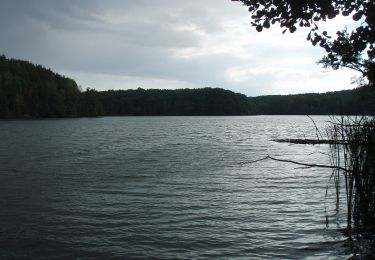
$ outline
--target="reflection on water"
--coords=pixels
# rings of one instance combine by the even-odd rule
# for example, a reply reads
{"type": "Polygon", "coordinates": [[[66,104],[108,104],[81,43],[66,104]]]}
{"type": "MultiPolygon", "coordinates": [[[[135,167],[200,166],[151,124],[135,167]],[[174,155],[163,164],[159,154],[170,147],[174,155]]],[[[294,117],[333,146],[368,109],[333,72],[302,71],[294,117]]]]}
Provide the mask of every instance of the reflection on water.
{"type": "MultiPolygon", "coordinates": [[[[27,258],[33,257],[66,259],[71,258],[175,258],[190,259],[211,257],[215,259],[242,258],[263,259],[286,258],[292,259],[311,258],[340,258],[350,255],[340,233],[335,228],[325,229],[325,203],[331,213],[330,202],[325,201],[324,195],[330,172],[320,169],[300,169],[292,165],[271,161],[249,164],[244,163],[268,155],[313,163],[329,163],[327,156],[321,153],[327,152],[327,146],[292,145],[269,141],[275,138],[313,138],[316,132],[308,117],[261,117],[129,117],[85,119],[18,121],[0,121],[0,255],[2,259],[27,258]]],[[[327,118],[315,116],[316,123],[322,126],[327,118]]]]}

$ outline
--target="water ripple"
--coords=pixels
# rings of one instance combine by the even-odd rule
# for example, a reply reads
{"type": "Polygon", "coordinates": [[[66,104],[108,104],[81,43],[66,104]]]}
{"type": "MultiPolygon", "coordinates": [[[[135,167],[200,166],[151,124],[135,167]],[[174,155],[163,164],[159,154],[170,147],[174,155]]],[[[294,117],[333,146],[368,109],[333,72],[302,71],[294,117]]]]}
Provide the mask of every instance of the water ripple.
{"type": "MultiPolygon", "coordinates": [[[[320,146],[295,146],[269,141],[274,138],[295,138],[314,135],[315,131],[308,118],[302,117],[121,117],[113,118],[25,121],[0,121],[0,214],[0,259],[69,259],[73,258],[108,259],[273,259],[277,258],[290,259],[334,259],[348,256],[342,237],[325,229],[324,198],[325,189],[330,173],[315,169],[300,170],[290,165],[269,161],[253,164],[242,163],[260,158],[268,154],[302,161],[327,163],[327,158],[321,154],[328,147],[320,146]]],[[[325,117],[316,117],[316,124],[323,125],[325,117]]]]}

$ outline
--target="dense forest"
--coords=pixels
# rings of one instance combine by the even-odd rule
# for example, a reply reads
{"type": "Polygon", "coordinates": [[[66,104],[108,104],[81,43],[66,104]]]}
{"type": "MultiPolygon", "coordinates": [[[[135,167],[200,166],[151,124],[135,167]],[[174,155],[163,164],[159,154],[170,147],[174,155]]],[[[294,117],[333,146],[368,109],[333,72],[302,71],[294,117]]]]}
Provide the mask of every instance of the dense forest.
{"type": "Polygon", "coordinates": [[[249,98],[255,109],[255,114],[274,115],[356,115],[375,115],[375,87],[365,86],[356,89],[331,92],[320,94],[313,93],[309,94],[287,95],[279,95],[261,96],[249,98]]]}
{"type": "Polygon", "coordinates": [[[113,90],[100,92],[90,89],[82,92],[74,80],[60,75],[39,65],[35,65],[29,62],[13,59],[8,59],[4,56],[0,56],[0,118],[42,118],[65,117],[96,116],[107,115],[111,116],[138,115],[247,115],[252,114],[253,109],[248,99],[245,95],[234,93],[230,91],[216,88],[169,90],[145,90],[140,88],[135,90],[113,90]]]}
{"type": "Polygon", "coordinates": [[[96,91],[89,89],[83,93],[73,80],[53,72],[39,65],[35,65],[28,62],[14,59],[7,59],[3,54],[0,58],[0,118],[43,118],[66,117],[89,116],[97,116],[103,114],[103,110],[96,91]]]}
{"type": "Polygon", "coordinates": [[[355,89],[321,94],[279,95],[250,97],[227,90],[216,88],[186,89],[169,90],[151,89],[147,90],[140,88],[133,90],[111,90],[98,92],[92,89],[82,91],[73,80],[53,72],[39,65],[35,65],[30,62],[12,59],[8,59],[4,56],[0,56],[0,118],[37,118],[106,116],[177,115],[278,115],[296,115],[362,114],[375,114],[375,89],[370,87],[363,87],[355,89]]]}
{"type": "Polygon", "coordinates": [[[230,91],[218,88],[185,89],[169,90],[163,90],[155,89],[145,90],[140,88],[136,90],[122,90],[114,91],[112,90],[99,93],[105,110],[106,115],[114,116],[115,115],[205,115],[246,115],[253,114],[254,108],[245,95],[234,93],[230,91]]]}

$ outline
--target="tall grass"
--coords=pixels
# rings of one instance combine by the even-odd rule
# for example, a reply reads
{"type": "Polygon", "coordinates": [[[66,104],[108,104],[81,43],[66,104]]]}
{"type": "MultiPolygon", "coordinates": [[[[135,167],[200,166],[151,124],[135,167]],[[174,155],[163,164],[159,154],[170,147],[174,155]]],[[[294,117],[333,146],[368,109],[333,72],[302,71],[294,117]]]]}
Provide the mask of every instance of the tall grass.
{"type": "Polygon", "coordinates": [[[374,229],[375,221],[375,119],[370,117],[341,117],[339,118],[331,117],[331,123],[327,130],[329,139],[335,141],[330,143],[330,156],[333,169],[332,176],[336,191],[336,202],[338,207],[340,202],[340,194],[345,187],[345,193],[347,213],[347,229],[357,228],[374,229]]]}

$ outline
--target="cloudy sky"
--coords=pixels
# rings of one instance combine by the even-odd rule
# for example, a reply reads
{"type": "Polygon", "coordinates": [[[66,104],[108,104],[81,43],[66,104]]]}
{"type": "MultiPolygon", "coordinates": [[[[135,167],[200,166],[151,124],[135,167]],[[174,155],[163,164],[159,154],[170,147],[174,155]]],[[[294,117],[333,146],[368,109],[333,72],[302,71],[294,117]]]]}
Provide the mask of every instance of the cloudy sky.
{"type": "MultiPolygon", "coordinates": [[[[258,34],[250,25],[250,13],[240,3],[227,0],[43,0],[0,0],[0,52],[11,58],[25,59],[44,66],[76,80],[83,88],[90,87],[100,90],[138,88],[160,88],[165,89],[211,87],[220,87],[251,96],[270,94],[287,94],[313,92],[322,92],[353,88],[350,78],[356,74],[348,70],[332,71],[323,69],[315,63],[325,54],[319,47],[314,47],[306,40],[307,32],[300,30],[293,34],[282,34],[278,27],[258,34]]],[[[338,19],[325,26],[333,30],[344,24],[346,20],[338,19]]]]}

